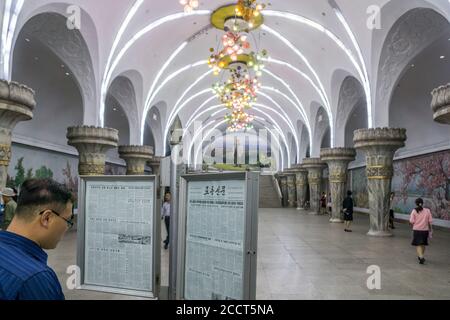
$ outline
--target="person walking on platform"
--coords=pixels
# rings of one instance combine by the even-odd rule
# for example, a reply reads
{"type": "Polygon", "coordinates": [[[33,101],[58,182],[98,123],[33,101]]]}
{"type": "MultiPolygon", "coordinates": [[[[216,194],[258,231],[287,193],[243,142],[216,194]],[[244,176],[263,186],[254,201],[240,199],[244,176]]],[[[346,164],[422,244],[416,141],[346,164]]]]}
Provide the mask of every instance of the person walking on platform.
{"type": "Polygon", "coordinates": [[[345,227],[345,232],[352,232],[352,230],[350,229],[352,221],[353,221],[353,213],[354,205],[352,197],[352,193],[353,192],[349,191],[347,193],[347,197],[344,199],[343,204],[343,208],[345,227]]]}
{"type": "Polygon", "coordinates": [[[393,192],[391,192],[390,199],[390,204],[389,221],[389,228],[393,230],[394,228],[395,230],[394,222],[395,218],[393,206],[394,201],[395,197],[395,193],[393,192]]]}
{"type": "Polygon", "coordinates": [[[424,258],[426,246],[429,245],[428,241],[431,236],[432,232],[432,215],[430,209],[423,207],[423,199],[419,198],[415,202],[417,207],[412,211],[410,218],[410,223],[413,229],[413,238],[412,245],[416,247],[418,258],[420,264],[425,264],[425,258],[424,258]]]}
{"type": "Polygon", "coordinates": [[[167,250],[169,245],[170,233],[170,218],[171,208],[170,204],[171,200],[171,195],[170,193],[166,193],[164,197],[164,201],[161,212],[162,218],[164,220],[166,228],[167,234],[166,240],[164,240],[164,249],[167,250]]]}
{"type": "Polygon", "coordinates": [[[320,200],[320,210],[321,214],[326,214],[327,206],[327,197],[325,192],[323,192],[320,200]]]}

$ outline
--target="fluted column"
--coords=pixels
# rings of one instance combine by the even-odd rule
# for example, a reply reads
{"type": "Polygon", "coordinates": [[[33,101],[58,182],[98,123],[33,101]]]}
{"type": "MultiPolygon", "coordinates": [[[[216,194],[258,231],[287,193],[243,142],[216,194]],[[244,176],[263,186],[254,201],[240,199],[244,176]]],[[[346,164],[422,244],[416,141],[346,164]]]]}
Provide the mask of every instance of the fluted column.
{"type": "Polygon", "coordinates": [[[445,124],[450,124],[450,83],[440,87],[432,91],[432,101],[431,105],[434,115],[434,121],[445,124]]]}
{"type": "Polygon", "coordinates": [[[33,117],[33,110],[36,106],[36,102],[34,98],[34,91],[26,86],[17,83],[0,80],[0,187],[6,187],[8,167],[10,163],[11,155],[12,131],[19,122],[31,120],[33,117]]]}
{"type": "Polygon", "coordinates": [[[127,175],[145,175],[145,168],[146,162],[152,159],[154,154],[153,147],[149,146],[120,146],[118,151],[121,158],[126,161],[127,167],[127,175]]]}
{"type": "Polygon", "coordinates": [[[287,177],[287,183],[288,203],[288,207],[293,208],[297,207],[296,206],[296,198],[297,200],[296,193],[296,174],[292,170],[288,170],[286,171],[287,177]]]}
{"type": "Polygon", "coordinates": [[[396,150],[405,146],[406,137],[406,129],[379,128],[375,129],[364,129],[355,131],[354,138],[355,148],[364,151],[366,155],[366,172],[368,180],[369,207],[370,211],[370,229],[368,235],[381,237],[392,236],[388,228],[389,216],[389,201],[393,172],[393,160],[396,150]]]}
{"type": "Polygon", "coordinates": [[[331,149],[321,149],[321,159],[328,164],[329,170],[329,179],[331,195],[332,211],[332,216],[330,220],[331,223],[342,223],[341,213],[342,205],[345,195],[347,183],[347,172],[349,163],[355,160],[356,154],[355,149],[347,148],[335,148],[331,149]]]}
{"type": "Polygon", "coordinates": [[[106,152],[110,149],[117,147],[118,141],[118,132],[116,129],[106,128],[102,128],[87,126],[79,126],[75,127],[69,127],[67,135],[68,144],[76,148],[79,153],[79,165],[78,167],[79,175],[104,175],[105,173],[106,152]]]}
{"type": "Polygon", "coordinates": [[[297,209],[299,210],[303,210],[306,199],[308,182],[308,171],[300,164],[292,166],[292,169],[295,170],[296,178],[296,183],[297,205],[297,209]]]}
{"type": "Polygon", "coordinates": [[[326,166],[327,165],[318,158],[307,158],[303,160],[303,166],[308,172],[308,179],[310,190],[310,208],[313,214],[320,214],[320,199],[322,191],[322,183],[323,171],[326,166]]]}

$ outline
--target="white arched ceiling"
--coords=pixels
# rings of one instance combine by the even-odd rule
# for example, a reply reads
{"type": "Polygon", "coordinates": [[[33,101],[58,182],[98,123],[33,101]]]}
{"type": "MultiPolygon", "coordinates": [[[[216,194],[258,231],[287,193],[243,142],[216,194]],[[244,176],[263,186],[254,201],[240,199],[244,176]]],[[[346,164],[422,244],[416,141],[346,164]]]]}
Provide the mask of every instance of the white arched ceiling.
{"type": "Polygon", "coordinates": [[[35,97],[37,104],[33,111],[33,121],[19,122],[14,131],[15,141],[35,146],[46,147],[53,147],[60,150],[67,149],[67,127],[83,125],[83,100],[79,84],[69,67],[51,50],[37,38],[24,36],[22,33],[16,43],[14,54],[12,80],[24,84],[35,89],[35,97]]]}
{"type": "Polygon", "coordinates": [[[312,104],[311,109],[316,109],[317,111],[315,118],[314,132],[313,145],[311,152],[311,157],[315,158],[319,158],[321,149],[325,135],[330,128],[329,123],[328,115],[325,109],[320,105],[317,109],[318,104],[317,102],[312,104]]]}
{"type": "Polygon", "coordinates": [[[412,63],[407,70],[403,73],[394,90],[390,104],[389,113],[389,127],[395,127],[406,128],[408,137],[405,148],[399,150],[399,155],[406,156],[417,154],[419,152],[429,153],[441,150],[448,150],[450,147],[450,126],[438,123],[433,120],[433,113],[430,106],[430,92],[435,88],[450,81],[450,27],[447,33],[424,50],[419,55],[415,57],[412,63]],[[441,56],[446,58],[441,59],[441,56]]]}
{"type": "Polygon", "coordinates": [[[307,150],[310,149],[310,141],[311,141],[309,133],[305,126],[303,125],[301,129],[301,143],[300,158],[300,162],[303,162],[303,158],[304,160],[307,156],[307,150]]]}
{"type": "MultiPolygon", "coordinates": [[[[137,130],[129,130],[129,128],[135,128],[140,125],[136,99],[136,94],[134,86],[130,79],[124,76],[120,76],[115,78],[111,85],[109,89],[108,94],[115,99],[120,106],[128,122],[128,140],[122,140],[121,138],[122,143],[134,145],[140,145],[140,138],[137,134],[137,130]]],[[[105,126],[107,126],[106,116],[105,113],[105,126]]],[[[119,136],[121,133],[119,131],[119,136]]]]}
{"type": "MultiPolygon", "coordinates": [[[[144,145],[148,145],[153,146],[155,151],[155,155],[159,156],[163,156],[162,130],[160,109],[155,105],[150,111],[146,119],[146,127],[144,135],[144,145]]],[[[164,104],[160,101],[159,105],[161,106],[164,104]]]]}
{"type": "MultiPolygon", "coordinates": [[[[344,129],[348,120],[350,115],[355,107],[362,105],[366,108],[366,102],[363,88],[359,81],[355,78],[351,76],[348,76],[339,83],[341,83],[340,88],[338,100],[338,106],[336,116],[336,127],[341,129],[337,131],[336,138],[336,147],[344,147],[346,142],[345,137],[346,131],[342,129],[344,129]]],[[[367,111],[364,113],[367,118],[367,111]]],[[[335,73],[339,75],[339,72],[335,73]]],[[[366,119],[365,123],[367,123],[367,119],[366,119]]]]}
{"type": "Polygon", "coordinates": [[[83,33],[81,30],[69,30],[67,27],[67,19],[65,13],[68,6],[61,3],[48,5],[43,5],[39,0],[39,6],[32,5],[28,6],[28,0],[23,8],[23,13],[20,18],[16,28],[17,33],[12,47],[14,47],[18,38],[19,34],[23,34],[26,38],[34,37],[44,44],[60,58],[72,72],[80,86],[83,99],[84,111],[84,118],[83,122],[86,124],[95,124],[95,119],[97,115],[97,85],[94,61],[92,54],[96,55],[98,51],[98,44],[94,22],[91,18],[85,11],[81,10],[81,22],[83,26],[83,33]]]}
{"type": "MultiPolygon", "coordinates": [[[[431,44],[445,34],[449,32],[449,23],[447,19],[436,11],[426,8],[414,8],[404,14],[393,24],[388,33],[383,44],[379,60],[377,76],[377,82],[376,99],[377,111],[375,120],[378,126],[388,126],[389,122],[389,106],[393,91],[402,74],[416,56],[431,44]]],[[[387,10],[391,6],[387,6],[383,9],[387,10]]]]}
{"type": "MultiPolygon", "coordinates": [[[[449,17],[450,9],[447,1],[437,0],[422,1],[416,0],[405,1],[391,0],[360,0],[356,1],[338,0],[331,5],[327,0],[308,1],[284,0],[272,5],[266,16],[265,25],[288,40],[306,59],[308,63],[267,29],[256,34],[261,37],[260,47],[267,49],[273,58],[290,64],[293,68],[274,63],[269,68],[289,85],[304,105],[308,106],[314,101],[319,101],[328,110],[332,128],[337,122],[338,101],[336,97],[336,83],[333,79],[334,70],[342,70],[359,81],[367,94],[364,64],[368,63],[374,110],[378,114],[386,114],[388,103],[382,104],[375,100],[377,89],[377,76],[383,44],[390,29],[403,14],[417,7],[433,9],[444,17],[449,17]],[[373,5],[382,8],[382,24],[380,30],[373,30],[367,27],[367,8],[373,5]],[[294,68],[307,75],[320,90],[321,95],[309,81],[300,78],[294,68]],[[383,108],[381,112],[374,108],[383,108]]],[[[26,1],[18,17],[16,30],[11,29],[15,39],[22,26],[34,15],[48,11],[58,13],[67,18],[67,8],[73,4],[81,8],[82,27],[79,31],[85,40],[90,53],[94,83],[88,86],[95,92],[95,98],[85,104],[89,111],[85,113],[85,124],[100,124],[102,83],[108,88],[115,77],[129,70],[139,70],[142,74],[142,91],[137,93],[136,99],[141,124],[144,123],[144,110],[147,93],[170,74],[192,61],[198,61],[208,56],[208,48],[215,45],[218,31],[207,28],[210,23],[208,11],[197,11],[190,18],[184,15],[178,1],[122,0],[103,0],[91,1],[77,0],[55,3],[51,0],[26,1]],[[178,13],[179,20],[164,23],[151,30],[157,21],[178,13]],[[186,41],[185,47],[180,47],[186,41]]],[[[189,75],[173,81],[167,89],[159,92],[154,101],[167,101],[167,110],[160,115],[165,119],[175,105],[172,97],[180,97],[187,83],[191,83],[208,69],[196,68],[189,75]]],[[[201,10],[211,11],[230,2],[223,0],[201,3],[201,10]]],[[[293,120],[297,121],[300,117],[287,101],[281,103],[293,120]]],[[[281,88],[280,84],[264,76],[262,81],[266,85],[281,88]]],[[[198,108],[199,104],[192,103],[187,109],[188,113],[198,108]]],[[[388,125],[386,119],[378,119],[377,125],[388,125]]],[[[342,128],[335,128],[330,134],[342,133],[342,128]]],[[[21,0],[6,0],[16,4],[21,0]]],[[[309,119],[314,119],[315,114],[308,114],[309,119]]],[[[2,52],[6,49],[2,38],[2,52]]],[[[84,84],[90,81],[78,81],[84,84]]],[[[421,20],[415,20],[419,25],[421,20]]],[[[148,107],[153,107],[153,102],[148,107]]]]}
{"type": "MultiPolygon", "coordinates": [[[[105,119],[105,127],[112,128],[118,130],[119,134],[119,145],[130,145],[130,120],[127,116],[126,111],[127,107],[121,103],[125,102],[122,100],[120,101],[113,96],[112,94],[108,94],[105,105],[106,106],[105,119]]],[[[111,154],[116,154],[118,149],[114,149],[116,150],[111,151],[111,154]]]]}

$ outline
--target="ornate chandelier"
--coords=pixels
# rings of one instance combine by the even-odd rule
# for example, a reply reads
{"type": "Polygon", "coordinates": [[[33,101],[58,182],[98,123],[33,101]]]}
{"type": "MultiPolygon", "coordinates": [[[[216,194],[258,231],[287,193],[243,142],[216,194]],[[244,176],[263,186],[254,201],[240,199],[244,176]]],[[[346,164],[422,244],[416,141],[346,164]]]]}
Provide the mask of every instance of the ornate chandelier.
{"type": "Polygon", "coordinates": [[[261,11],[267,6],[265,4],[257,3],[257,1],[255,0],[239,0],[236,7],[235,11],[237,15],[243,17],[244,20],[248,22],[250,28],[251,28],[255,25],[256,19],[261,15],[261,11]]]}
{"type": "Polygon", "coordinates": [[[263,50],[259,53],[251,51],[251,45],[249,41],[250,32],[261,25],[264,22],[260,12],[265,6],[252,1],[239,1],[236,5],[222,7],[212,14],[212,23],[216,28],[224,30],[225,34],[221,38],[221,42],[217,51],[212,48],[210,50],[211,54],[208,60],[209,67],[213,69],[213,73],[216,77],[220,75],[224,80],[217,82],[213,85],[213,90],[222,104],[232,112],[225,116],[229,131],[233,131],[246,130],[252,128],[251,122],[255,119],[246,111],[252,108],[252,104],[257,101],[257,92],[261,86],[260,78],[264,67],[262,60],[263,57],[267,56],[267,51],[263,50]]]}
{"type": "Polygon", "coordinates": [[[244,130],[252,129],[253,127],[252,123],[254,119],[254,116],[250,115],[247,113],[241,110],[241,111],[234,110],[231,114],[226,114],[225,119],[228,125],[228,131],[235,132],[239,131],[244,130]]]}

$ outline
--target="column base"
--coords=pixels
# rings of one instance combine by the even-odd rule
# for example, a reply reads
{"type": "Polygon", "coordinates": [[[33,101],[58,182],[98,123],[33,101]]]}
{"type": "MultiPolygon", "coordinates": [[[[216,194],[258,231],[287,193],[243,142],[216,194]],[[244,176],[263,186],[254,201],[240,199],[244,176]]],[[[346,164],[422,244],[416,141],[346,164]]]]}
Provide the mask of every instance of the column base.
{"type": "Polygon", "coordinates": [[[302,211],[304,211],[306,209],[298,207],[297,206],[297,210],[302,211]]]}
{"type": "Polygon", "coordinates": [[[333,223],[344,223],[344,220],[336,218],[333,218],[328,222],[333,223]]]}
{"type": "Polygon", "coordinates": [[[311,215],[318,216],[322,215],[320,213],[316,212],[310,212],[307,214],[311,215]]]}
{"type": "Polygon", "coordinates": [[[387,231],[371,231],[373,230],[369,231],[367,235],[369,236],[376,237],[393,237],[393,234],[391,232],[387,231]]]}

